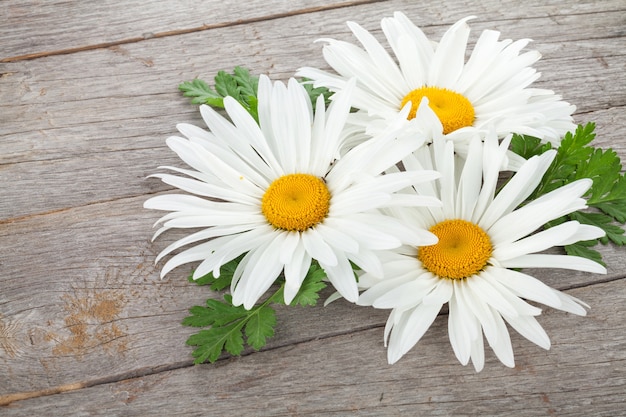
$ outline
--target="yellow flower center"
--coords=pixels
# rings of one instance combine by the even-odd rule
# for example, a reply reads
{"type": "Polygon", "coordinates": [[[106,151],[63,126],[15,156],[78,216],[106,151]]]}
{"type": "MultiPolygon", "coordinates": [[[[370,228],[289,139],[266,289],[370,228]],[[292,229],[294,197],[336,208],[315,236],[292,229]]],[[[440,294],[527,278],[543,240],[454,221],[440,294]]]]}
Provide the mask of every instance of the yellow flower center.
{"type": "Polygon", "coordinates": [[[268,222],[277,228],[292,231],[303,231],[321,222],[327,215],[329,211],[331,194],[323,180],[310,174],[289,174],[274,180],[263,195],[261,209],[268,222]]]}
{"type": "Polygon", "coordinates": [[[483,229],[473,223],[463,220],[456,219],[443,221],[430,228],[431,232],[439,238],[438,244],[418,248],[418,258],[426,269],[441,278],[456,279],[468,278],[482,270],[486,265],[492,253],[492,246],[488,235],[483,229]]]}
{"type": "Polygon", "coordinates": [[[475,118],[475,111],[470,101],[464,96],[448,89],[436,87],[422,87],[412,91],[403,98],[400,108],[404,107],[407,102],[411,101],[412,105],[408,118],[409,120],[414,118],[422,98],[426,96],[429,100],[429,106],[433,110],[440,120],[443,126],[443,130],[444,134],[448,134],[460,128],[473,125],[475,118]]]}

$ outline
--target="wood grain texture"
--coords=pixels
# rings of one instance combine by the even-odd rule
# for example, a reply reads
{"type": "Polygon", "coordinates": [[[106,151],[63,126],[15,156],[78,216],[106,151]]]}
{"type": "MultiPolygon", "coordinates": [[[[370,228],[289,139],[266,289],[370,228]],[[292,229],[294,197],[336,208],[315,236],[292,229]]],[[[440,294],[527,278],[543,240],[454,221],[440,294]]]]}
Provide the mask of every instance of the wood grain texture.
{"type": "Polygon", "coordinates": [[[183,344],[192,330],[179,325],[190,306],[203,303],[208,290],[185,281],[190,267],[181,267],[161,282],[154,255],[181,235],[173,231],[151,244],[152,224],[160,215],[141,208],[146,198],[172,189],[147,176],[160,165],[181,165],[164,144],[178,122],[202,124],[196,108],[176,91],[177,83],[197,77],[209,79],[219,70],[241,65],[284,81],[303,65],[326,67],[315,39],[326,36],[354,41],[344,21],[353,19],[380,37],[379,18],[401,9],[436,40],[455,20],[473,13],[471,43],[486,28],[501,30],[503,38],[533,38],[532,48],[541,51],[539,87],[552,89],[577,106],[576,122],[596,121],[599,146],[612,147],[626,160],[625,6],[623,1],[469,1],[334,1],[168,2],[34,2],[25,0],[0,3],[0,37],[3,41],[0,58],[16,58],[0,64],[0,335],[0,402],[0,415],[46,415],[333,415],[506,415],[625,416],[624,270],[625,250],[610,245],[600,248],[610,271],[606,276],[566,271],[537,270],[532,273],[550,285],[582,298],[592,306],[589,317],[580,318],[547,309],[540,319],[554,342],[548,353],[514,335],[517,367],[510,371],[488,353],[486,369],[479,374],[457,363],[448,344],[443,313],[418,347],[393,367],[386,364],[381,332],[388,312],[336,302],[327,307],[279,309],[277,334],[261,353],[247,352],[243,358],[223,358],[214,365],[192,366],[191,349],[183,344]]]}
{"type": "MultiPolygon", "coordinates": [[[[382,342],[382,328],[365,329],[302,344],[296,344],[221,362],[208,366],[192,366],[75,391],[55,397],[54,409],[61,415],[78,411],[79,415],[100,416],[142,416],[157,410],[164,415],[269,416],[396,416],[400,415],[465,416],[489,415],[582,416],[619,416],[626,405],[623,395],[626,385],[626,326],[622,317],[613,314],[623,302],[626,292],[622,280],[569,292],[574,296],[586,298],[594,307],[589,317],[582,318],[550,310],[542,316],[541,322],[554,337],[551,351],[545,351],[518,337],[512,337],[518,365],[513,370],[503,367],[492,354],[486,354],[486,369],[477,375],[470,366],[463,367],[457,363],[447,341],[446,316],[437,319],[418,347],[393,366],[386,365],[382,342]],[[558,332],[565,328],[573,331],[558,332]]],[[[16,416],[25,411],[36,413],[44,412],[51,402],[46,396],[16,403],[5,410],[7,416],[16,416]]]]}
{"type": "Polygon", "coordinates": [[[6,2],[0,5],[3,18],[0,22],[0,39],[4,39],[0,62],[37,58],[44,55],[72,53],[102,47],[139,42],[145,40],[222,27],[245,24],[261,20],[269,20],[321,10],[347,7],[352,5],[372,2],[372,0],[340,1],[318,0],[274,0],[269,8],[267,2],[256,0],[226,4],[218,0],[204,1],[200,0],[163,2],[157,0],[120,2],[115,0],[97,1],[69,2],[55,0],[46,2],[32,1],[6,2]]]}

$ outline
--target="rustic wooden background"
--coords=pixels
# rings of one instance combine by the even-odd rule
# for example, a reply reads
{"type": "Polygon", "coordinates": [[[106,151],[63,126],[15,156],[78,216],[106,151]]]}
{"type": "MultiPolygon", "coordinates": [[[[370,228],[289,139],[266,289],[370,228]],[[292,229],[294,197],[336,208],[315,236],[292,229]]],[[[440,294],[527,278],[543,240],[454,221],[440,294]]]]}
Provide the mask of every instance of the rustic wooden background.
{"type": "Polygon", "coordinates": [[[508,370],[488,350],[485,370],[479,374],[457,363],[447,339],[445,315],[439,317],[419,345],[394,366],[387,365],[382,339],[387,313],[337,302],[327,307],[279,309],[277,334],[265,349],[235,358],[225,357],[214,364],[194,366],[185,340],[192,331],[180,324],[189,307],[203,303],[209,290],[185,281],[190,268],[181,267],[161,282],[154,256],[180,234],[170,233],[151,244],[152,224],[161,214],[141,208],[147,197],[172,190],[157,180],[145,178],[159,166],[180,164],[164,143],[179,121],[202,124],[198,112],[176,89],[179,82],[199,77],[210,80],[218,70],[244,65],[254,72],[285,80],[303,65],[325,67],[317,37],[352,39],[344,21],[354,19],[380,36],[379,19],[401,9],[436,40],[458,18],[474,14],[472,40],[484,28],[498,29],[506,39],[533,38],[532,47],[542,52],[540,87],[553,89],[577,106],[576,122],[597,121],[597,145],[614,148],[626,161],[626,76],[626,2],[622,0],[589,1],[569,0],[450,0],[394,1],[291,0],[65,1],[3,0],[0,9],[0,416],[64,415],[341,416],[425,415],[606,416],[626,415],[626,379],[625,248],[601,247],[610,272],[606,276],[560,271],[535,271],[547,283],[583,299],[592,306],[587,318],[547,309],[540,319],[553,341],[552,349],[546,352],[514,334],[517,367],[508,370]]]}

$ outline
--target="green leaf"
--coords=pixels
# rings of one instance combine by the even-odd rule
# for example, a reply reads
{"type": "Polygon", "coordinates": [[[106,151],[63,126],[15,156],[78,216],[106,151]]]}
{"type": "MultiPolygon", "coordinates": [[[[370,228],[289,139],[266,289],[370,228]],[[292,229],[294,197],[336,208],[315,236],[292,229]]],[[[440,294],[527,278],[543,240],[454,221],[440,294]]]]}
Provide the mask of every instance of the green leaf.
{"type": "Polygon", "coordinates": [[[592,260],[604,266],[607,266],[602,260],[601,253],[591,248],[597,244],[597,240],[591,240],[589,241],[580,241],[570,245],[566,245],[564,248],[567,254],[571,256],[577,256],[592,260]]]}
{"type": "Polygon", "coordinates": [[[621,199],[616,199],[612,201],[597,203],[593,204],[593,206],[601,210],[608,215],[616,219],[618,222],[623,224],[626,223],[626,198],[621,199]]]}
{"type": "Polygon", "coordinates": [[[606,150],[598,149],[594,149],[588,160],[578,164],[574,177],[575,179],[588,178],[593,180],[593,185],[588,194],[589,195],[588,202],[592,204],[598,202],[602,201],[610,195],[616,183],[620,179],[621,164],[616,152],[611,149],[606,150]]]}
{"type": "MultiPolygon", "coordinates": [[[[194,351],[195,363],[214,362],[224,350],[234,355],[240,354],[244,347],[244,333],[246,344],[257,350],[266,345],[268,338],[273,337],[276,324],[275,310],[269,305],[273,303],[284,304],[284,290],[285,282],[269,297],[263,302],[247,310],[242,306],[232,306],[232,296],[228,294],[224,295],[224,301],[208,299],[205,307],[195,306],[189,310],[191,315],[183,319],[183,325],[195,327],[210,327],[189,337],[187,344],[198,347],[194,351]]],[[[315,305],[319,297],[319,292],[327,286],[323,281],[327,276],[318,263],[313,262],[297,294],[291,304],[304,306],[315,305]]],[[[234,271],[236,264],[228,263],[228,269],[234,271]]]]}
{"type": "Polygon", "coordinates": [[[257,122],[258,124],[258,100],[256,96],[249,96],[245,99],[248,103],[247,111],[251,114],[251,115],[257,122]]]}
{"type": "Polygon", "coordinates": [[[191,353],[195,359],[194,363],[198,364],[208,361],[212,363],[218,359],[222,351],[224,350],[233,355],[239,355],[243,349],[243,340],[240,323],[234,323],[228,326],[218,327],[212,327],[208,330],[203,330],[189,337],[186,343],[191,346],[199,346],[191,353]]]}
{"type": "Polygon", "coordinates": [[[247,339],[247,344],[257,350],[265,345],[268,337],[273,336],[276,323],[275,312],[269,305],[278,293],[282,297],[282,286],[274,295],[261,304],[247,310],[242,306],[233,306],[231,295],[224,295],[224,301],[210,299],[206,301],[206,307],[195,306],[190,309],[191,316],[184,318],[182,324],[194,327],[211,327],[190,336],[187,341],[188,345],[197,346],[192,355],[196,358],[195,363],[201,363],[206,361],[213,362],[218,359],[223,350],[233,355],[239,355],[244,347],[244,331],[247,339]]]}
{"type": "Polygon", "coordinates": [[[179,85],[179,90],[182,91],[184,96],[192,98],[192,104],[207,104],[220,109],[224,108],[223,99],[228,96],[233,98],[243,106],[255,119],[258,123],[257,99],[258,83],[258,77],[252,77],[247,69],[240,67],[235,67],[232,75],[224,71],[219,71],[214,79],[214,90],[205,81],[198,79],[191,81],[184,82],[179,85]]]}
{"type": "Polygon", "coordinates": [[[187,281],[194,282],[198,285],[210,285],[210,288],[215,291],[219,291],[230,286],[233,276],[238,264],[245,254],[243,254],[225,264],[220,268],[220,276],[216,279],[212,272],[205,275],[194,280],[192,272],[189,276],[187,281]]]}
{"type": "MultiPolygon", "coordinates": [[[[590,145],[595,137],[595,123],[589,123],[584,126],[578,126],[575,132],[566,134],[557,150],[555,158],[536,189],[526,201],[531,201],[557,188],[583,178],[590,178],[594,182],[585,195],[588,206],[596,209],[600,212],[576,212],[551,221],[543,227],[547,228],[568,220],[575,220],[602,228],[606,233],[606,237],[587,242],[579,242],[565,247],[568,254],[575,254],[601,263],[600,253],[590,248],[595,244],[611,242],[620,245],[626,244],[625,230],[618,225],[626,223],[626,180],[622,172],[622,166],[619,156],[611,149],[604,150],[590,145]]],[[[542,144],[539,139],[527,136],[514,135],[511,145],[512,150],[526,158],[543,153],[550,148],[550,144],[542,144]]]]}
{"type": "Polygon", "coordinates": [[[257,313],[250,317],[245,327],[245,334],[247,339],[247,343],[256,350],[258,350],[266,345],[267,339],[274,336],[274,328],[276,324],[275,311],[270,307],[264,306],[255,311],[257,313]]]}
{"type": "Polygon", "coordinates": [[[514,134],[511,141],[510,150],[526,159],[530,158],[533,156],[540,155],[546,151],[552,148],[551,143],[542,143],[541,139],[532,136],[520,135],[514,134]]]}
{"type": "Polygon", "coordinates": [[[229,74],[224,71],[219,71],[215,78],[215,91],[223,97],[230,96],[234,98],[238,101],[240,101],[240,92],[237,81],[234,76],[229,74]]]}
{"type": "Polygon", "coordinates": [[[247,97],[252,97],[257,98],[258,86],[259,77],[252,77],[247,69],[237,66],[233,71],[234,77],[236,81],[241,95],[247,97]]]}
{"type": "Polygon", "coordinates": [[[573,135],[570,131],[566,134],[557,150],[556,155],[551,165],[546,172],[541,182],[529,199],[534,199],[566,184],[576,179],[574,175],[580,166],[585,163],[590,158],[594,148],[587,146],[596,135],[593,133],[595,126],[592,122],[584,126],[579,126],[573,135]]]}
{"type": "Polygon", "coordinates": [[[206,104],[223,109],[223,97],[222,97],[212,89],[209,86],[206,82],[200,79],[193,79],[195,80],[181,83],[178,87],[180,91],[182,91],[184,96],[188,97],[192,97],[191,104],[206,104]]]}
{"type": "Polygon", "coordinates": [[[206,307],[194,306],[189,310],[192,315],[183,319],[183,325],[198,327],[202,327],[212,325],[221,326],[243,318],[249,313],[243,306],[232,306],[232,296],[226,294],[224,297],[225,303],[218,300],[210,299],[206,300],[206,307]]]}
{"type": "MultiPolygon", "coordinates": [[[[232,97],[243,106],[258,123],[258,87],[259,77],[251,75],[248,69],[238,66],[233,69],[232,74],[222,70],[218,72],[214,79],[214,90],[205,81],[198,79],[181,83],[178,88],[183,92],[184,96],[192,98],[192,104],[207,104],[220,109],[224,108],[223,99],[228,96],[232,97]]],[[[304,78],[301,82],[308,94],[314,109],[317,103],[317,99],[321,94],[324,98],[324,105],[328,106],[330,102],[331,91],[324,87],[313,87],[313,82],[304,78]]]]}
{"type": "Polygon", "coordinates": [[[303,78],[300,82],[308,94],[314,109],[315,109],[317,102],[318,98],[320,95],[324,97],[324,104],[326,108],[330,103],[330,97],[333,93],[325,87],[314,87],[313,83],[310,79],[303,78]]]}
{"type": "Polygon", "coordinates": [[[316,305],[319,298],[319,292],[327,286],[323,281],[326,277],[325,271],[316,263],[312,263],[306,276],[302,283],[298,292],[290,304],[292,306],[300,305],[303,306],[312,306],[316,305]]]}
{"type": "Polygon", "coordinates": [[[606,232],[606,237],[600,238],[600,242],[605,243],[609,240],[618,245],[622,245],[626,244],[625,230],[613,223],[613,218],[603,213],[591,213],[579,211],[570,214],[570,218],[584,224],[594,225],[602,229],[606,232]]]}

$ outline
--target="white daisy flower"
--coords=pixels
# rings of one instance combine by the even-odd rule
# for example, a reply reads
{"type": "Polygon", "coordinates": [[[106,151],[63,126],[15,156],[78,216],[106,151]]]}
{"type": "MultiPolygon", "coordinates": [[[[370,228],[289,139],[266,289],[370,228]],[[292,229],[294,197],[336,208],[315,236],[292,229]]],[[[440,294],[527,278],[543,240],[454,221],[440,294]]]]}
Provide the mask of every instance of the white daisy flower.
{"type": "Polygon", "coordinates": [[[355,22],[347,22],[348,26],[364,48],[347,42],[330,39],[322,39],[326,44],[323,49],[324,58],[337,74],[308,67],[301,68],[297,74],[314,80],[316,86],[324,86],[335,92],[345,88],[348,79],[355,77],[358,85],[351,105],[360,110],[350,122],[365,125],[370,133],[376,131],[388,121],[393,119],[404,106],[410,106],[409,118],[415,115],[422,98],[427,97],[431,107],[442,122],[446,139],[467,142],[477,131],[484,135],[492,124],[500,138],[512,133],[531,135],[557,144],[565,133],[576,128],[571,117],[575,107],[563,101],[553,91],[528,87],[541,76],[532,66],[541,56],[538,51],[521,52],[530,40],[499,40],[499,32],[491,30],[483,31],[466,63],[465,57],[470,29],[467,23],[472,17],[460,20],[447,31],[438,44],[433,42],[402,13],[396,12],[393,18],[383,18],[381,24],[384,34],[395,56],[393,59],[374,36],[355,22]]]}
{"type": "Polygon", "coordinates": [[[401,225],[398,220],[380,213],[377,208],[401,204],[411,206],[440,205],[435,198],[395,193],[401,189],[437,178],[439,174],[433,171],[418,171],[380,175],[387,169],[415,150],[420,143],[413,138],[395,136],[407,120],[399,117],[388,132],[350,150],[338,160],[343,127],[350,109],[351,83],[344,93],[337,94],[333,103],[325,110],[322,96],[317,102],[315,115],[306,90],[292,78],[286,86],[279,82],[274,84],[264,75],[259,80],[258,101],[259,124],[231,97],[223,99],[232,124],[208,106],[200,106],[201,115],[211,132],[186,124],[177,125],[178,129],[186,138],[169,137],[166,144],[192,169],[166,168],[185,175],[158,174],[154,175],[166,183],[195,195],[161,195],[150,199],[143,205],[147,208],[172,211],[159,220],[163,225],[156,235],[173,228],[197,228],[201,229],[173,243],[159,254],[157,261],[183,246],[196,244],[173,256],[162,268],[161,277],[182,264],[201,260],[192,277],[197,278],[211,272],[217,277],[221,266],[243,254],[232,281],[233,304],[251,308],[282,272],[286,280],[285,300],[288,304],[297,293],[312,261],[317,261],[339,293],[353,303],[358,297],[358,289],[350,261],[375,276],[380,276],[382,268],[375,251],[394,248],[406,243],[417,245],[434,243],[437,239],[427,231],[401,225]]]}
{"type": "Polygon", "coordinates": [[[520,206],[534,190],[555,156],[554,150],[527,160],[494,198],[500,167],[505,166],[506,153],[510,140],[510,135],[499,146],[496,133],[487,135],[484,143],[477,137],[470,142],[467,158],[463,160],[454,156],[454,143],[450,141],[436,141],[403,161],[407,169],[435,168],[442,174],[438,184],[423,184],[416,187],[418,194],[441,198],[442,208],[392,208],[394,214],[406,224],[428,229],[440,238],[436,245],[419,247],[406,246],[383,254],[384,280],[367,273],[360,277],[359,283],[366,291],[361,294],[357,304],[392,310],[387,322],[384,334],[389,363],[395,363],[417,343],[435,319],[444,304],[449,306],[448,329],[450,342],[457,358],[464,366],[471,359],[477,372],[484,366],[483,334],[500,361],[510,367],[514,367],[514,356],[505,322],[529,340],[546,349],[550,348],[550,339],[535,318],[542,311],[524,300],[529,300],[578,315],[585,315],[584,303],[566,294],[551,288],[517,268],[561,268],[606,274],[605,268],[590,260],[574,256],[540,253],[549,248],[597,238],[605,234],[600,228],[571,221],[537,232],[547,222],[586,207],[583,196],[592,183],[588,178],[573,182],[520,206]]]}

